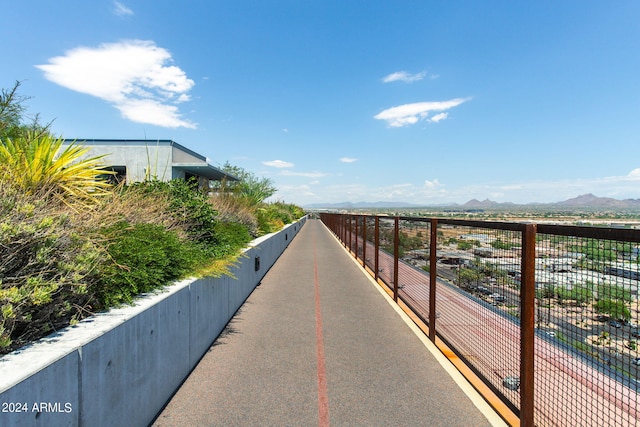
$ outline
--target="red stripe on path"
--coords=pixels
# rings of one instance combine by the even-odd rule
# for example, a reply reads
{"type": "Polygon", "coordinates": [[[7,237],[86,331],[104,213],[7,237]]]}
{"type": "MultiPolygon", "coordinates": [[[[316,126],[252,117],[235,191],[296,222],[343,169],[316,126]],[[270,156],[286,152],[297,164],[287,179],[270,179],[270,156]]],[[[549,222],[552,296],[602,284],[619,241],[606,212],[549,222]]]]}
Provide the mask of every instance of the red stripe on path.
{"type": "Polygon", "coordinates": [[[327,389],[326,369],[325,364],[323,336],[321,309],[319,287],[318,269],[316,251],[314,244],[314,269],[315,303],[316,325],[317,370],[318,388],[318,419],[320,427],[327,427],[330,425],[329,420],[329,413],[327,389]]]}

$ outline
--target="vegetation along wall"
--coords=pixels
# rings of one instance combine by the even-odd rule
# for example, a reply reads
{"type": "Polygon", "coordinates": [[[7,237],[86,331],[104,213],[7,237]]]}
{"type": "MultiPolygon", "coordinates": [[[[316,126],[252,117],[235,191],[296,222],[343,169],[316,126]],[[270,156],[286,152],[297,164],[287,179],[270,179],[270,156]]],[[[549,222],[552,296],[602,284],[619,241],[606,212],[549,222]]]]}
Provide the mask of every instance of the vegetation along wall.
{"type": "Polygon", "coordinates": [[[151,422],[219,335],[232,317],[305,223],[304,218],[280,231],[254,240],[231,272],[233,276],[187,280],[171,285],[161,293],[143,297],[130,307],[114,309],[90,318],[0,359],[0,426],[60,426],[64,425],[119,426],[146,426],[151,422]]]}

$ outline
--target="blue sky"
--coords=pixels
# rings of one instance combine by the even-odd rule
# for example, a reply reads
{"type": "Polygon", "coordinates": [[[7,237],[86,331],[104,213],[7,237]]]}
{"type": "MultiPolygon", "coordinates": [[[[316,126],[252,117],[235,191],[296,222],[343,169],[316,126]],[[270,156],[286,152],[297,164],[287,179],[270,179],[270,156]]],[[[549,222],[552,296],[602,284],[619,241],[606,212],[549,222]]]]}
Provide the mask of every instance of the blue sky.
{"type": "Polygon", "coordinates": [[[586,193],[621,199],[640,198],[640,2],[634,1],[439,1],[365,0],[153,1],[130,0],[54,1],[23,0],[5,3],[0,16],[0,33],[4,57],[0,71],[0,88],[10,88],[16,80],[22,81],[21,94],[29,97],[28,110],[53,123],[53,132],[67,138],[172,139],[208,157],[215,167],[229,162],[273,181],[278,190],[275,199],[302,205],[314,203],[396,201],[429,205],[465,202],[473,198],[516,203],[560,201],[586,193]]]}

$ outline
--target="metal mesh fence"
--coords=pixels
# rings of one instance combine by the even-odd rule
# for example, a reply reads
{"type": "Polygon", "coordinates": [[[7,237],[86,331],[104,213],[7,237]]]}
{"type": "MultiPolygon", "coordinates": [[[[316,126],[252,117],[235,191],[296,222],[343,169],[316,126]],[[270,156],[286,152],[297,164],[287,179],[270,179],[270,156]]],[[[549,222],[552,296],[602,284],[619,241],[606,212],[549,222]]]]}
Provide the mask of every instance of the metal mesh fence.
{"type": "Polygon", "coordinates": [[[640,340],[638,285],[640,278],[640,232],[563,226],[538,226],[538,232],[525,240],[523,224],[482,223],[478,221],[412,219],[385,217],[348,216],[345,222],[332,221],[345,231],[341,238],[372,272],[393,290],[397,284],[398,296],[435,330],[440,338],[461,357],[517,415],[526,408],[536,426],[575,426],[579,425],[640,426],[639,390],[640,358],[638,345],[640,340]],[[435,315],[430,317],[430,270],[434,265],[437,278],[435,285],[435,315]],[[521,383],[527,365],[532,367],[529,384],[521,383]],[[523,350],[528,338],[533,350],[523,350]],[[436,252],[435,265],[430,257],[436,252]]]}
{"type": "MultiPolygon", "coordinates": [[[[520,272],[520,234],[511,231],[444,225],[440,225],[438,229],[436,300],[436,331],[441,338],[500,394],[516,409],[519,405],[518,381],[520,356],[519,351],[520,340],[518,323],[519,303],[518,280],[520,272]]],[[[408,266],[399,271],[399,284],[409,283],[402,288],[402,296],[413,309],[422,313],[426,319],[429,313],[428,273],[408,266]]],[[[403,260],[407,263],[411,262],[410,256],[419,256],[420,252],[407,252],[403,260]]]]}
{"type": "Polygon", "coordinates": [[[408,302],[410,306],[415,307],[415,311],[428,320],[429,312],[430,281],[429,274],[430,236],[431,228],[429,222],[407,221],[400,221],[398,236],[399,257],[398,270],[398,291],[399,297],[408,302]]]}
{"type": "Polygon", "coordinates": [[[638,330],[638,258],[636,245],[617,241],[546,234],[538,234],[536,249],[536,326],[538,331],[536,357],[536,425],[638,425],[638,352],[637,348],[638,330]]]}
{"type": "MultiPolygon", "coordinates": [[[[394,219],[381,218],[379,219],[378,242],[379,247],[378,256],[378,270],[377,268],[378,277],[388,285],[392,287],[395,280],[394,271],[394,219]]],[[[371,252],[372,253],[376,252],[374,248],[371,252]]]]}

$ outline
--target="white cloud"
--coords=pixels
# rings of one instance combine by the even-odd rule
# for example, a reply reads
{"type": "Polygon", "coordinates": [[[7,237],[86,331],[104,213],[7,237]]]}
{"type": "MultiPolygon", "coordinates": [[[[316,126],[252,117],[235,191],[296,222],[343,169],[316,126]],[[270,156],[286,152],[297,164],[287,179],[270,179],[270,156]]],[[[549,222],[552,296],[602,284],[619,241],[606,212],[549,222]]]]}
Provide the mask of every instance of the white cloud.
{"type": "Polygon", "coordinates": [[[286,170],[283,170],[280,174],[280,175],[289,176],[298,176],[312,178],[318,178],[323,177],[328,175],[326,173],[318,172],[294,172],[286,170]]]}
{"type": "Polygon", "coordinates": [[[435,179],[432,181],[425,180],[424,184],[424,188],[428,190],[434,190],[439,188],[443,186],[437,179],[435,179]]]}
{"type": "Polygon", "coordinates": [[[181,103],[190,101],[191,99],[192,98],[188,95],[186,94],[182,94],[178,96],[175,102],[177,103],[181,103]]]}
{"type": "Polygon", "coordinates": [[[339,162],[348,163],[352,163],[357,161],[358,159],[355,158],[343,157],[339,159],[341,161],[339,162]]]}
{"type": "Polygon", "coordinates": [[[628,174],[620,176],[610,176],[600,179],[608,184],[613,184],[617,183],[622,184],[628,183],[632,184],[637,185],[637,181],[640,180],[640,168],[636,168],[632,170],[628,174]]]}
{"type": "Polygon", "coordinates": [[[133,10],[132,10],[121,3],[115,0],[114,5],[114,13],[119,16],[129,16],[134,15],[134,14],[133,10]]]}
{"type": "Polygon", "coordinates": [[[447,118],[448,117],[448,113],[444,112],[435,115],[428,119],[429,122],[432,122],[437,123],[447,118]]]}
{"type": "Polygon", "coordinates": [[[48,64],[35,66],[44,72],[45,78],[63,87],[100,98],[114,105],[126,118],[135,122],[152,124],[164,127],[175,128],[179,127],[196,128],[195,124],[182,118],[175,104],[188,101],[190,97],[187,93],[194,85],[194,81],[188,78],[183,70],[171,64],[172,60],[171,55],[168,51],[155,45],[153,41],[129,40],[117,43],[103,44],[96,48],[80,47],[67,51],[64,56],[50,58],[48,64]]]}
{"type": "Polygon", "coordinates": [[[381,80],[385,83],[388,83],[396,81],[402,81],[406,83],[412,83],[416,81],[422,80],[426,76],[426,72],[422,72],[415,74],[411,74],[404,71],[397,71],[386,76],[381,80]]]}
{"type": "Polygon", "coordinates": [[[151,124],[163,127],[173,128],[184,127],[189,127],[193,128],[194,126],[181,120],[176,106],[163,104],[153,99],[131,99],[115,104],[115,106],[121,113],[123,117],[134,122],[151,124]]]}
{"type": "Polygon", "coordinates": [[[628,178],[635,179],[640,179],[640,168],[635,168],[637,169],[633,169],[627,176],[628,178]]]}
{"type": "Polygon", "coordinates": [[[262,162],[264,165],[279,168],[287,168],[292,167],[295,165],[293,163],[280,160],[275,160],[271,161],[266,161],[262,162]]]}
{"type": "MultiPolygon", "coordinates": [[[[445,111],[466,102],[469,98],[457,98],[448,101],[432,102],[423,102],[400,105],[385,110],[374,116],[375,119],[384,120],[392,127],[402,127],[410,124],[414,124],[421,120],[425,120],[432,111],[445,111]]],[[[432,120],[442,114],[437,114],[430,119],[432,120]]],[[[444,117],[438,117],[436,121],[441,121],[444,117]]]]}

